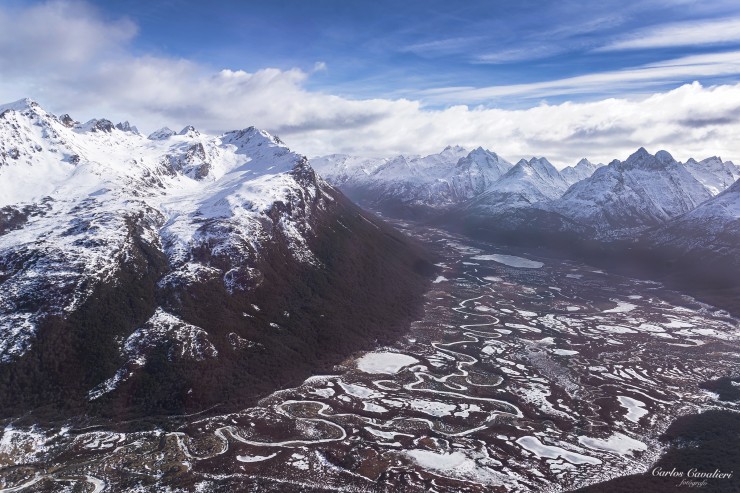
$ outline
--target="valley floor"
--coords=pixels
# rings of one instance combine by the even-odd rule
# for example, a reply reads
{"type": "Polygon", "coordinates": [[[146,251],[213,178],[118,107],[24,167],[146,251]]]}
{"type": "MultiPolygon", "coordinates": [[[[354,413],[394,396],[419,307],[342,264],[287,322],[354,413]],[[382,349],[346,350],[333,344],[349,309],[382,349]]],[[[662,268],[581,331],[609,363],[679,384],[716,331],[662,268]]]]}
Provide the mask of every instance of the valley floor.
{"type": "MultiPolygon", "coordinates": [[[[122,429],[54,429],[6,427],[0,439],[0,491],[70,491],[76,483],[85,491],[472,491],[566,491],[629,474],[646,475],[669,445],[659,437],[679,417],[714,409],[738,411],[738,401],[721,401],[718,395],[700,388],[701,383],[724,376],[737,377],[740,355],[740,324],[732,315],[652,282],[613,275],[577,262],[541,258],[456,237],[442,231],[397,224],[440,254],[439,274],[425,300],[425,314],[397,344],[347,359],[330,374],[311,377],[298,387],[276,392],[252,408],[226,415],[193,417],[177,428],[130,433],[122,429]]],[[[740,479],[709,479],[710,491],[737,491],[740,479]]],[[[680,491],[680,478],[664,477],[665,486],[680,491]]]]}

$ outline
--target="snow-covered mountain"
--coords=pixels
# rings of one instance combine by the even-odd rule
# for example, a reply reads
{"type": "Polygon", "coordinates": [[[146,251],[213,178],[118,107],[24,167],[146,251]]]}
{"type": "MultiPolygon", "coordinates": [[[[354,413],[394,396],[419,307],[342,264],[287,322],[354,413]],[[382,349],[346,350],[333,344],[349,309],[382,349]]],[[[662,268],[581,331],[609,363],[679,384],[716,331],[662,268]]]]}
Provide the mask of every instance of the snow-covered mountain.
{"type": "Polygon", "coordinates": [[[574,166],[569,166],[564,168],[559,172],[568,185],[572,185],[591,176],[595,170],[604,165],[591,163],[587,158],[583,158],[574,166]]]}
{"type": "Polygon", "coordinates": [[[740,266],[740,179],[727,189],[692,210],[669,221],[658,230],[650,232],[648,236],[652,244],[662,247],[667,247],[675,251],[679,251],[685,254],[713,252],[724,257],[733,258],[740,266]]]}
{"type": "Polygon", "coordinates": [[[481,194],[475,197],[461,207],[473,214],[484,215],[497,214],[511,208],[526,208],[534,204],[559,198],[568,188],[568,184],[555,167],[546,158],[532,158],[529,161],[522,159],[499,179],[492,184],[481,194]]]}
{"type": "Polygon", "coordinates": [[[672,218],[689,211],[712,196],[709,190],[690,173],[685,166],[674,160],[668,152],[660,151],[654,155],[649,154],[643,147],[623,161],[615,160],[607,166],[599,168],[590,177],[575,184],[559,199],[548,204],[545,208],[563,215],[581,224],[595,228],[601,236],[617,236],[659,225],[672,218]]]}
{"type": "MultiPolygon", "coordinates": [[[[335,295],[331,280],[343,277],[357,285],[344,271],[373,276],[375,271],[397,269],[399,282],[419,294],[418,254],[386,226],[366,217],[313,171],[306,158],[292,152],[279,139],[252,127],[212,137],[188,126],[177,134],[164,128],[146,138],[127,122],[116,125],[102,118],[79,124],[67,115],[58,118],[28,99],[0,107],[0,401],[11,402],[9,396],[18,386],[49,387],[79,400],[83,391],[93,401],[140,377],[144,368],[160,354],[175,362],[182,382],[164,393],[189,391],[200,404],[222,398],[226,389],[193,389],[197,365],[215,359],[213,374],[235,371],[255,376],[261,369],[245,370],[239,358],[264,359],[251,354],[257,347],[275,361],[291,356],[298,369],[310,366],[312,356],[300,357],[278,346],[309,338],[307,355],[317,339],[336,336],[333,349],[356,347],[368,338],[355,331],[339,332],[338,316],[307,312],[300,302],[309,292],[317,307],[335,295]],[[364,260],[338,261],[334,256],[346,248],[364,260]],[[319,314],[326,330],[316,334],[319,314]],[[384,265],[373,256],[385,251],[384,265]],[[325,245],[332,244],[337,251],[329,253],[325,245]]],[[[364,290],[345,286],[343,296],[355,289],[357,296],[372,297],[373,281],[364,280],[364,290]]],[[[289,379],[290,371],[280,370],[271,385],[289,379]]],[[[271,386],[258,383],[257,392],[271,386]]]]}
{"type": "Polygon", "coordinates": [[[726,189],[740,178],[740,166],[736,165],[730,161],[723,162],[719,157],[714,156],[700,161],[689,159],[685,164],[686,169],[701,183],[709,190],[712,195],[716,195],[726,189]]]}
{"type": "Polygon", "coordinates": [[[332,155],[311,160],[315,167],[329,182],[338,187],[362,205],[398,215],[403,215],[444,210],[463,202],[481,193],[510,169],[512,165],[495,153],[479,148],[470,152],[459,146],[449,146],[439,153],[426,156],[399,156],[387,159],[364,159],[343,155],[332,155]]]}
{"type": "Polygon", "coordinates": [[[450,178],[451,185],[456,202],[460,203],[479,195],[487,190],[513,167],[510,163],[491,151],[479,147],[458,161],[450,178]]]}

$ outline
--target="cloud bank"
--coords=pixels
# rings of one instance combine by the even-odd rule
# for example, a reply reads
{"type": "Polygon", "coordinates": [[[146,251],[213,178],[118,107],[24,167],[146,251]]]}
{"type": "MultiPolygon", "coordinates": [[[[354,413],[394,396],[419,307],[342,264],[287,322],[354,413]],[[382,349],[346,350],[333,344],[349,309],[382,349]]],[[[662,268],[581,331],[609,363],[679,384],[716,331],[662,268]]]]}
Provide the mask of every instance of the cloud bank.
{"type": "MultiPolygon", "coordinates": [[[[231,68],[214,67],[184,59],[135,53],[131,46],[138,29],[130,20],[104,20],[89,4],[62,1],[15,10],[0,10],[0,103],[30,96],[55,113],[69,112],[78,119],[98,117],[121,120],[126,119],[148,131],[165,125],[174,127],[192,124],[206,131],[216,132],[255,125],[277,134],[294,149],[310,156],[331,153],[348,153],[372,156],[438,152],[446,145],[483,146],[513,160],[534,155],[543,156],[562,166],[572,164],[582,157],[604,162],[617,158],[623,159],[641,145],[651,150],[668,149],[678,159],[716,155],[740,161],[740,83],[706,87],[698,83],[680,85],[673,90],[629,98],[612,98],[589,102],[541,103],[528,109],[513,110],[461,104],[491,103],[492,99],[505,97],[534,98],[568,94],[589,94],[606,85],[649,87],[651,80],[683,80],[709,72],[721,75],[740,75],[740,51],[686,57],[620,71],[605,72],[541,83],[481,88],[444,88],[419,94],[417,98],[355,100],[305,88],[312,74],[298,69],[266,68],[252,72],[231,68]],[[446,102],[441,108],[427,106],[446,102]]],[[[315,70],[331,70],[331,66],[318,62],[315,70]]]]}

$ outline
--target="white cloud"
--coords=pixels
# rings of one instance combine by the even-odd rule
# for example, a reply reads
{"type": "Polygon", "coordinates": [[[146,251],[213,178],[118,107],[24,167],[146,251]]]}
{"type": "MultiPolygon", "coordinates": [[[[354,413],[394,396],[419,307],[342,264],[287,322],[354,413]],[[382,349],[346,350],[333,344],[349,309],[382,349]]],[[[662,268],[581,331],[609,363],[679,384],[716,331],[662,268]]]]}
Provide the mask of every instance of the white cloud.
{"type": "Polygon", "coordinates": [[[424,91],[420,94],[429,102],[443,103],[452,101],[485,102],[498,98],[513,96],[528,98],[540,98],[557,95],[582,94],[595,94],[628,89],[638,86],[645,87],[673,81],[678,82],[688,79],[740,74],[740,50],[729,52],[689,56],[641,66],[629,69],[601,72],[548,81],[510,85],[500,85],[480,88],[464,87],[438,88],[424,91]]]}
{"type": "Polygon", "coordinates": [[[53,76],[56,71],[70,72],[83,67],[104,52],[114,52],[136,35],[136,26],[130,21],[125,19],[113,22],[103,22],[88,5],[74,1],[56,1],[29,7],[24,9],[0,10],[0,72],[3,76],[16,75],[42,74],[53,76]]]}
{"type": "MultiPolygon", "coordinates": [[[[342,152],[370,155],[437,152],[446,145],[485,146],[512,160],[542,154],[560,165],[572,164],[583,156],[602,162],[625,157],[641,145],[653,150],[664,148],[680,159],[720,154],[725,158],[740,159],[740,120],[740,84],[708,87],[696,83],[637,99],[608,99],[586,103],[543,104],[529,109],[512,110],[454,105],[444,109],[428,109],[421,101],[379,99],[353,100],[306,89],[306,82],[314,72],[268,68],[249,73],[241,70],[217,69],[187,60],[150,56],[135,56],[122,49],[136,30],[128,21],[106,22],[84,5],[57,2],[15,13],[27,20],[37,15],[60,22],[72,12],[76,34],[71,41],[63,29],[52,28],[42,42],[33,29],[5,22],[0,40],[13,39],[20,47],[27,43],[45,52],[28,62],[33,69],[3,70],[0,82],[0,103],[29,96],[56,113],[68,112],[79,119],[101,116],[116,120],[128,119],[144,130],[193,124],[206,131],[220,131],[254,125],[277,133],[296,150],[309,155],[342,152]]],[[[516,95],[532,97],[543,94],[596,91],[599,87],[637,83],[642,87],[654,80],[683,80],[695,74],[740,74],[740,51],[721,54],[687,57],[626,71],[602,73],[549,82],[487,88],[448,88],[424,95],[426,100],[436,97],[457,101],[516,95]]],[[[0,48],[0,68],[17,63],[17,53],[0,48]]],[[[0,8],[0,20],[10,16],[0,8]]]]}
{"type": "Polygon", "coordinates": [[[652,150],[667,149],[678,159],[701,158],[716,154],[732,159],[740,159],[740,147],[735,136],[740,130],[740,84],[706,88],[697,83],[682,86],[674,90],[632,100],[611,98],[596,102],[549,105],[545,104],[525,110],[475,109],[459,106],[437,111],[428,111],[409,101],[396,102],[386,118],[363,127],[349,130],[318,130],[294,135],[288,140],[300,148],[320,144],[334,151],[359,152],[370,155],[384,155],[395,152],[437,153],[446,144],[460,144],[470,147],[481,145],[497,152],[512,160],[535,155],[547,157],[560,166],[574,164],[581,156],[604,163],[616,158],[624,159],[642,145],[652,150]]]}
{"type": "Polygon", "coordinates": [[[636,32],[605,46],[599,48],[594,51],[611,51],[660,48],[680,46],[690,46],[735,43],[740,42],[740,18],[732,18],[728,19],[715,19],[666,24],[636,32]]]}
{"type": "Polygon", "coordinates": [[[481,36],[472,36],[468,37],[463,37],[447,38],[417,43],[400,48],[400,52],[410,52],[422,56],[436,56],[456,54],[468,52],[477,46],[485,38],[481,36]]]}

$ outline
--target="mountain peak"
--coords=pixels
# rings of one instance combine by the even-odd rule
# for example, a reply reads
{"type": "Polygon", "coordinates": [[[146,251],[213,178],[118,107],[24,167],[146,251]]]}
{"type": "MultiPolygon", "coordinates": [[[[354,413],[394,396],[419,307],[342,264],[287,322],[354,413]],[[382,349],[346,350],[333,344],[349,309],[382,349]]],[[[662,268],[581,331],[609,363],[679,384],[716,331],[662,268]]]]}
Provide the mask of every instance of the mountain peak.
{"type": "Polygon", "coordinates": [[[252,126],[244,129],[229,131],[224,134],[224,142],[234,144],[239,146],[248,144],[249,143],[259,146],[266,143],[280,146],[287,147],[282,140],[266,131],[252,126]]]}
{"type": "Polygon", "coordinates": [[[40,108],[40,105],[35,101],[29,98],[24,98],[8,104],[0,105],[0,113],[7,110],[22,111],[34,108],[40,108]]]}
{"type": "Polygon", "coordinates": [[[670,153],[663,150],[659,151],[654,155],[650,154],[644,147],[640,147],[637,151],[628,157],[625,161],[621,162],[617,161],[618,165],[626,169],[637,168],[651,169],[664,168],[668,165],[676,162],[670,153]]]}
{"type": "Polygon", "coordinates": [[[595,165],[585,158],[581,158],[575,166],[568,166],[559,171],[561,175],[570,186],[591,176],[599,166],[595,165]]]}
{"type": "Polygon", "coordinates": [[[120,122],[115,125],[115,128],[125,132],[131,132],[129,133],[139,134],[139,132],[136,126],[132,126],[128,121],[123,121],[125,122],[120,122]]]}
{"type": "Polygon", "coordinates": [[[628,157],[626,161],[632,161],[643,160],[647,158],[652,156],[644,147],[640,147],[640,148],[628,157]]]}
{"type": "Polygon", "coordinates": [[[167,139],[175,134],[175,132],[169,128],[165,126],[151,133],[147,138],[150,140],[163,140],[167,139]]]}
{"type": "Polygon", "coordinates": [[[453,145],[449,145],[445,147],[442,152],[448,151],[461,152],[465,151],[465,149],[461,146],[457,145],[451,146],[453,145]]]}
{"type": "Polygon", "coordinates": [[[191,125],[189,125],[185,127],[179,132],[178,131],[178,135],[193,137],[198,136],[201,134],[191,125]]]}
{"type": "Polygon", "coordinates": [[[78,127],[83,132],[99,132],[111,133],[115,127],[111,121],[106,119],[92,119],[78,127]]]}
{"type": "Polygon", "coordinates": [[[655,154],[655,158],[659,161],[665,164],[675,161],[673,157],[669,152],[664,150],[660,150],[655,154]]]}
{"type": "Polygon", "coordinates": [[[72,118],[69,114],[65,113],[59,117],[59,120],[64,126],[68,128],[72,128],[79,124],[79,122],[78,122],[72,118]]]}

